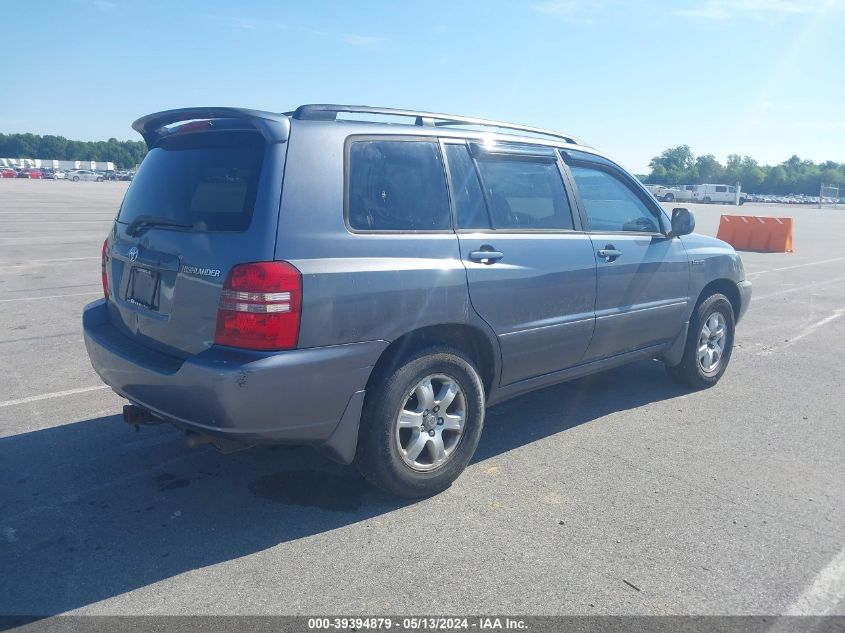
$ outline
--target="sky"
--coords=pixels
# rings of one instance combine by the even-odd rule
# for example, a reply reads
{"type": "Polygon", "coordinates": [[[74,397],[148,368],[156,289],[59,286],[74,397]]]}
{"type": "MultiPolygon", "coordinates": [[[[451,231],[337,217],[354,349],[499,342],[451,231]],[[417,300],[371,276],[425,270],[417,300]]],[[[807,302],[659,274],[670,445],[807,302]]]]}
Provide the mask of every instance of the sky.
{"type": "Polygon", "coordinates": [[[101,0],[44,0],[37,2],[4,2],[0,18],[5,62],[0,73],[0,132],[55,134],[78,140],[140,139],[131,129],[131,121],[147,113],[176,107],[230,105],[281,112],[305,103],[341,103],[420,109],[504,120],[565,131],[602,150],[635,173],[647,173],[649,160],[666,148],[688,143],[696,155],[713,154],[722,162],[729,153],[749,155],[763,163],[776,164],[796,154],[805,159],[845,161],[845,0],[475,0],[333,1],[101,0]]]}

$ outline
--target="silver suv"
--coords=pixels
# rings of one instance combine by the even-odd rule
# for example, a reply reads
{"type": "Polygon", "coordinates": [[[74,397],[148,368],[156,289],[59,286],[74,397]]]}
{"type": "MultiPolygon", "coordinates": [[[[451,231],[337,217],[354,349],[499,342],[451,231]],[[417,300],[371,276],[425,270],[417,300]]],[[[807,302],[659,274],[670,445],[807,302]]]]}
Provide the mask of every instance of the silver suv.
{"type": "Polygon", "coordinates": [[[693,388],[708,388],[720,379],[730,360],[735,324],[747,309],[751,292],[740,258],[727,243],[692,233],[695,221],[687,209],[674,209],[671,218],[636,179],[609,159],[570,135],[495,121],[415,111],[329,105],[307,105],[283,114],[232,108],[183,109],[151,114],[133,123],[150,148],[128,191],[102,251],[103,298],[85,307],[85,343],[94,367],[105,383],[132,403],[123,409],[130,424],[173,423],[193,440],[211,441],[222,447],[263,442],[312,445],[334,460],[355,465],[374,484],[398,496],[421,497],[446,489],[468,464],[480,439],[486,407],[519,394],[643,358],[662,358],[670,376],[693,388]]]}

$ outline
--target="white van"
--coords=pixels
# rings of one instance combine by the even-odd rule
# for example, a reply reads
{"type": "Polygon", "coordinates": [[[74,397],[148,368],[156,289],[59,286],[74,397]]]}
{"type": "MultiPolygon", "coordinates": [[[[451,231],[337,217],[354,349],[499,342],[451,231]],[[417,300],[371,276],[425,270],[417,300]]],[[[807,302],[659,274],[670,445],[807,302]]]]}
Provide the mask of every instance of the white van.
{"type": "Polygon", "coordinates": [[[746,200],[744,195],[739,192],[737,187],[721,184],[701,184],[693,186],[693,201],[707,203],[743,204],[746,200]]]}

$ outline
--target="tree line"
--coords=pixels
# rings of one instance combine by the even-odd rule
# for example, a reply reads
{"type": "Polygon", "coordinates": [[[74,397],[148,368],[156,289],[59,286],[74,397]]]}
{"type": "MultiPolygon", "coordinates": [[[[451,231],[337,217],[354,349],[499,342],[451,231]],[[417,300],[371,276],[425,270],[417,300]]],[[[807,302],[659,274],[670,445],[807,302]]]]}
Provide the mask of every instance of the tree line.
{"type": "Polygon", "coordinates": [[[60,160],[113,162],[117,168],[131,168],[140,163],[147,151],[146,144],[141,141],[120,141],[112,137],[106,141],[82,141],[70,140],[61,136],[47,135],[43,136],[29,133],[0,134],[0,158],[32,158],[60,160]]]}
{"type": "Polygon", "coordinates": [[[777,165],[761,165],[751,157],[729,154],[725,165],[721,164],[713,155],[694,156],[687,144],[668,149],[652,159],[649,164],[651,172],[642,179],[649,184],[664,184],[669,185],[715,183],[733,184],[740,182],[743,190],[750,193],[819,195],[821,183],[845,186],[845,163],[829,161],[818,164],[810,160],[802,160],[796,155],[777,165]]]}
{"type": "MultiPolygon", "coordinates": [[[[724,166],[712,155],[695,156],[687,144],[663,151],[649,162],[650,173],[640,177],[645,183],[670,185],[687,184],[718,183],[733,184],[740,181],[743,191],[755,193],[818,195],[821,183],[845,186],[845,163],[829,161],[818,164],[810,160],[802,160],[796,155],[777,165],[762,165],[749,156],[730,154],[724,166]]],[[[106,141],[76,141],[60,136],[25,133],[0,134],[0,157],[113,162],[119,168],[131,168],[140,163],[147,151],[146,144],[141,141],[120,141],[112,137],[106,141]]]]}

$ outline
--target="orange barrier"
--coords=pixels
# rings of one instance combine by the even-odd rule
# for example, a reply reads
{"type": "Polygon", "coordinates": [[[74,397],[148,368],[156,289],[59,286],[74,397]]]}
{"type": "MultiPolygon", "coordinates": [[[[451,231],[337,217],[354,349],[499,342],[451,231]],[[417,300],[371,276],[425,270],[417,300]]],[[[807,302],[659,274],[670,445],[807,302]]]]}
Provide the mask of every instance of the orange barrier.
{"type": "Polygon", "coordinates": [[[736,249],[763,252],[793,252],[792,236],[793,224],[793,218],[786,218],[751,216],[737,216],[721,215],[717,238],[729,243],[736,249]]]}

